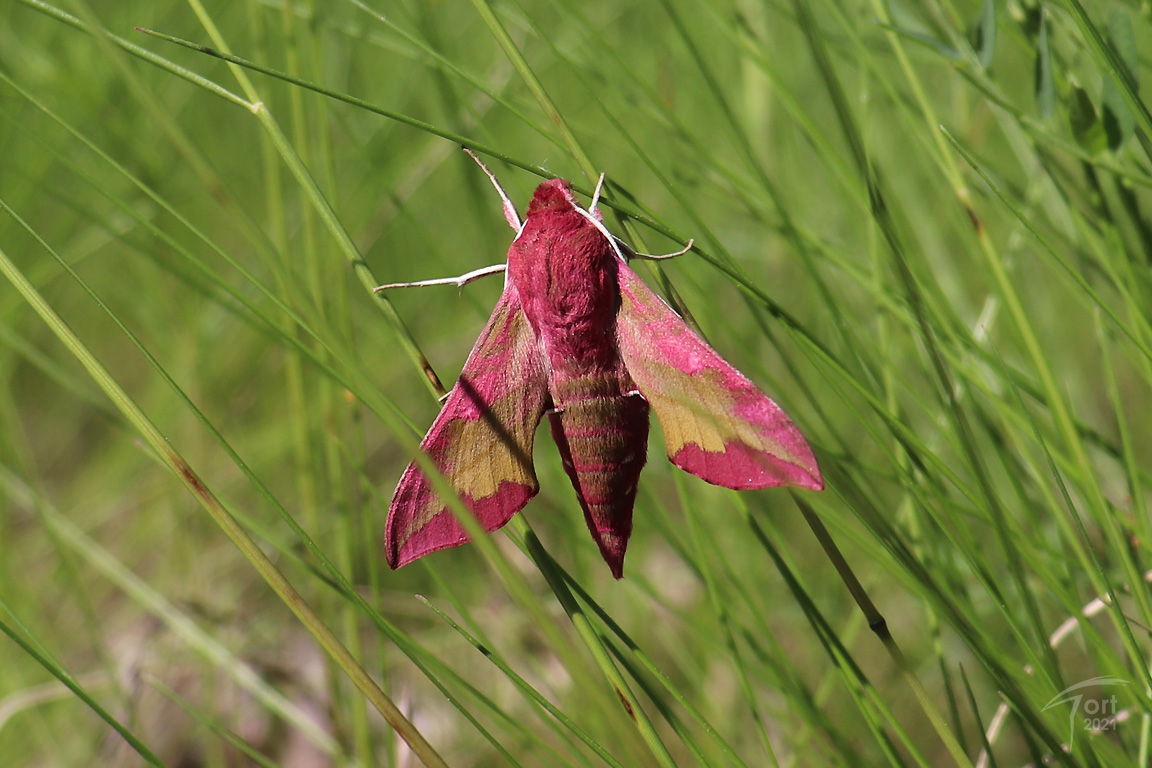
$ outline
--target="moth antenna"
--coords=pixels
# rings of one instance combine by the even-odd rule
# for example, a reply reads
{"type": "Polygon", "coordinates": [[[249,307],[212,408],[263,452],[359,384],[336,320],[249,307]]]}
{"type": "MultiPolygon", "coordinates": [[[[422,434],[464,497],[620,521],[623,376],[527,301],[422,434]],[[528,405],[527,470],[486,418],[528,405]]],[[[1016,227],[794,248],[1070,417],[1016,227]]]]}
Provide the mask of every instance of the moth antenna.
{"type": "Polygon", "coordinates": [[[438,286],[439,285],[455,285],[461,289],[469,283],[484,277],[505,272],[507,265],[502,263],[474,270],[457,277],[436,279],[413,282],[387,284],[373,288],[374,292],[397,288],[438,286]]]}
{"type": "Polygon", "coordinates": [[[601,173],[597,182],[588,211],[593,212],[595,211],[601,194],[605,178],[605,174],[601,173]]]}
{"type": "Polygon", "coordinates": [[[489,178],[502,200],[505,217],[510,226],[519,234],[524,226],[514,205],[502,187],[494,174],[480,159],[480,158],[467,147],[461,147],[479,166],[489,178]]]}
{"type": "Polygon", "coordinates": [[[690,239],[685,247],[678,251],[666,254],[648,254],[636,252],[625,246],[632,257],[644,260],[649,260],[658,261],[671,259],[677,257],[686,253],[692,249],[694,243],[694,239],[690,239]]]}

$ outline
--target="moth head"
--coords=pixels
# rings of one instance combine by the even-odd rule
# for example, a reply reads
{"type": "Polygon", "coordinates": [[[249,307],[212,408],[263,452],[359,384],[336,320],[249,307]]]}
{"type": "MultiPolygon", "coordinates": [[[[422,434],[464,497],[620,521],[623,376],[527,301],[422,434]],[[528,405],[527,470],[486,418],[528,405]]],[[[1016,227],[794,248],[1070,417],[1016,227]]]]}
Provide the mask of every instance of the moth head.
{"type": "Polygon", "coordinates": [[[526,218],[530,219],[535,214],[575,212],[586,220],[603,235],[618,258],[622,261],[627,262],[617,243],[616,238],[605,228],[602,215],[598,209],[588,210],[581,206],[572,193],[571,186],[567,181],[558,178],[546,181],[538,186],[528,208],[526,218]]]}
{"type": "Polygon", "coordinates": [[[528,208],[527,214],[528,218],[537,213],[554,212],[562,212],[570,210],[574,207],[579,207],[572,193],[569,183],[562,179],[556,178],[541,183],[537,188],[528,208]]]}

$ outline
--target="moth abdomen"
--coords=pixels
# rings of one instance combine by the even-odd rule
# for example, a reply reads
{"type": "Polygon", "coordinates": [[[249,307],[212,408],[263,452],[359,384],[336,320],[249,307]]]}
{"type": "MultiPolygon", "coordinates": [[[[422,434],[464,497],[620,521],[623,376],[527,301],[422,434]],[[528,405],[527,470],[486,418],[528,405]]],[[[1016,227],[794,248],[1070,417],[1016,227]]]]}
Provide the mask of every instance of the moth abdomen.
{"type": "Polygon", "coordinates": [[[587,376],[557,384],[557,398],[569,395],[550,416],[552,432],[584,513],[589,528],[615,575],[619,578],[629,535],[638,479],[645,463],[649,423],[647,402],[634,394],[632,384],[611,376],[587,376]]]}

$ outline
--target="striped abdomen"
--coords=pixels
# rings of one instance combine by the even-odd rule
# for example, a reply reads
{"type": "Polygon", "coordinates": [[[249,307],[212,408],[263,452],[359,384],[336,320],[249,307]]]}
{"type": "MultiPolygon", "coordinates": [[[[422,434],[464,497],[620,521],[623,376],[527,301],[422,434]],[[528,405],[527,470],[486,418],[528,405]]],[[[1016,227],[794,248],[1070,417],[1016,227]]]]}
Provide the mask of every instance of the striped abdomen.
{"type": "Polygon", "coordinates": [[[595,373],[553,381],[553,397],[557,410],[550,414],[551,428],[566,470],[574,485],[590,531],[616,577],[620,579],[626,546],[631,530],[632,512],[639,475],[645,463],[648,431],[648,405],[625,373],[595,373]]]}

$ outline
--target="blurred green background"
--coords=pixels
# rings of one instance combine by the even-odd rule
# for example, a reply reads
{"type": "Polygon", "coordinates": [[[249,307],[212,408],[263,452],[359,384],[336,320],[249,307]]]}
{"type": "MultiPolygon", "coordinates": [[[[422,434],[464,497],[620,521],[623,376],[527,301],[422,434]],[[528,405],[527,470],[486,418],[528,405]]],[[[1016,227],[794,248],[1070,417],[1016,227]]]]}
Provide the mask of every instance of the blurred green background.
{"type": "Polygon", "coordinates": [[[1140,95],[1147,73],[1147,3],[717,1],[223,2],[0,0],[0,629],[0,765],[170,765],[737,766],[1148,765],[1152,731],[1149,666],[1149,387],[1152,382],[1152,119],[1140,95]],[[499,295],[501,280],[372,295],[370,285],[451,276],[503,261],[511,236],[489,183],[458,145],[476,146],[522,211],[542,174],[568,177],[585,196],[605,171],[611,227],[641,252],[696,251],[640,275],[690,315],[718,350],[781,403],[815,447],[828,485],[823,493],[725,492],[672,469],[654,425],[623,581],[613,581],[590,537],[550,439],[536,441],[541,493],[505,532],[389,572],[380,547],[389,496],[439,406],[418,361],[422,355],[450,386],[499,295]],[[137,26],[228,52],[292,77],[260,74],[140,31],[137,26]],[[818,539],[825,531],[845,556],[840,571],[818,539]],[[428,744],[396,736],[402,712],[428,744]]]}

